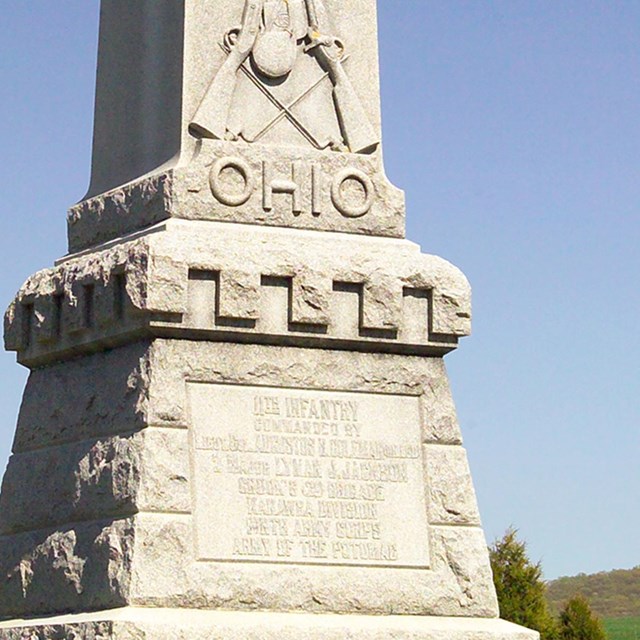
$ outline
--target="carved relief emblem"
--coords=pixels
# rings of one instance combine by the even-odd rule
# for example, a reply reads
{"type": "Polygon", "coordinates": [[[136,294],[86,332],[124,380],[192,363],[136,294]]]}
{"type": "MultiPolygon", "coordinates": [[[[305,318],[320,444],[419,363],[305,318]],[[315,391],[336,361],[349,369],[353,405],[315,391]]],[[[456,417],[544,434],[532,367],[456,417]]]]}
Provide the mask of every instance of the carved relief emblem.
{"type": "Polygon", "coordinates": [[[349,54],[342,40],[336,36],[323,0],[245,0],[242,25],[228,31],[220,45],[227,56],[212,82],[191,123],[190,130],[200,137],[278,144],[310,145],[314,148],[370,154],[380,141],[344,68],[349,54]]]}

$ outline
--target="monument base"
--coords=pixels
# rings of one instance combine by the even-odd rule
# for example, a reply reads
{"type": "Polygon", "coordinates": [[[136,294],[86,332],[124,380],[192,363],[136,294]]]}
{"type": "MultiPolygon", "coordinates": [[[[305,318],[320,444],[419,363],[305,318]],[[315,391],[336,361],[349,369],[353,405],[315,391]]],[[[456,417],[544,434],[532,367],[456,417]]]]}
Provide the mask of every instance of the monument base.
{"type": "Polygon", "coordinates": [[[148,640],[221,640],[225,639],[296,640],[379,640],[389,638],[403,640],[538,640],[538,633],[502,620],[442,617],[402,616],[329,615],[251,612],[232,612],[167,609],[123,608],[104,612],[0,623],[0,640],[20,640],[27,638],[66,640],[128,640],[144,638],[148,640]]]}

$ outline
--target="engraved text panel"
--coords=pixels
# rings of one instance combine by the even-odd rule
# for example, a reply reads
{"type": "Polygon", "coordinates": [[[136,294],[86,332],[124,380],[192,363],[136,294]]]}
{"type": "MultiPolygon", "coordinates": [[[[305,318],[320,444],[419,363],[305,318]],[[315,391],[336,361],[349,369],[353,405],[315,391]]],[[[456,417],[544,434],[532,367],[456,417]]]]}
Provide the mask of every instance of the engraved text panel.
{"type": "Polygon", "coordinates": [[[429,567],[429,551],[418,397],[194,383],[189,384],[195,483],[195,520],[198,557],[202,560],[221,560],[410,567],[429,567]]]}

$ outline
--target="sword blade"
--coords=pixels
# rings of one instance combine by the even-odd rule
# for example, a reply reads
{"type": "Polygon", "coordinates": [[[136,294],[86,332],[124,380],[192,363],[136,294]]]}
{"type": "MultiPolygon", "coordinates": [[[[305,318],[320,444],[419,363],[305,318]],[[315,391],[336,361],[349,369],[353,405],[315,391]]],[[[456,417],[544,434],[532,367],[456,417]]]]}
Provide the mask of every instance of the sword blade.
{"type": "Polygon", "coordinates": [[[309,24],[312,29],[317,32],[319,31],[319,21],[317,8],[315,0],[305,0],[306,2],[308,16],[309,20],[309,24]]]}

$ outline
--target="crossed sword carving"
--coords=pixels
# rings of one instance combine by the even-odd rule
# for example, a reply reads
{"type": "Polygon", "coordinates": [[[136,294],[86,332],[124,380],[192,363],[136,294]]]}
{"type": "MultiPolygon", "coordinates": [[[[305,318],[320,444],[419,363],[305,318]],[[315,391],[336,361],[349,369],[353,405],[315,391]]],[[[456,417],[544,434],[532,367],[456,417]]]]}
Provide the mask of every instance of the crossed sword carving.
{"type": "Polygon", "coordinates": [[[225,139],[229,133],[228,120],[233,99],[236,76],[240,70],[278,110],[278,115],[249,142],[257,141],[285,117],[312,147],[321,150],[328,146],[355,153],[371,153],[380,143],[380,135],[374,129],[362,104],[342,66],[347,57],[344,54],[344,46],[339,39],[331,36],[323,36],[319,19],[318,4],[322,5],[321,0],[306,0],[310,28],[305,53],[312,50],[325,74],[290,104],[286,105],[267,88],[246,62],[254,45],[265,0],[246,0],[246,11],[242,27],[228,32],[221,47],[228,57],[219,69],[195,114],[190,124],[191,132],[200,137],[225,139]],[[318,87],[327,76],[333,84],[333,97],[342,135],[346,148],[341,147],[340,141],[330,139],[323,145],[294,114],[291,109],[318,87]],[[235,33],[236,39],[232,42],[231,37],[235,33]]]}
{"type": "MultiPolygon", "coordinates": [[[[244,74],[261,92],[273,104],[280,110],[279,114],[276,116],[257,133],[253,141],[259,140],[274,127],[285,118],[291,123],[311,145],[320,150],[324,148],[313,135],[300,121],[291,110],[323,83],[322,82],[329,77],[329,72],[324,72],[322,76],[288,105],[286,105],[273,94],[259,79],[255,74],[247,65],[246,61],[241,64],[240,69],[244,74]]],[[[230,50],[225,44],[219,44],[223,51],[229,56],[230,50]]],[[[343,57],[342,62],[348,60],[349,56],[348,54],[343,57]]]]}

